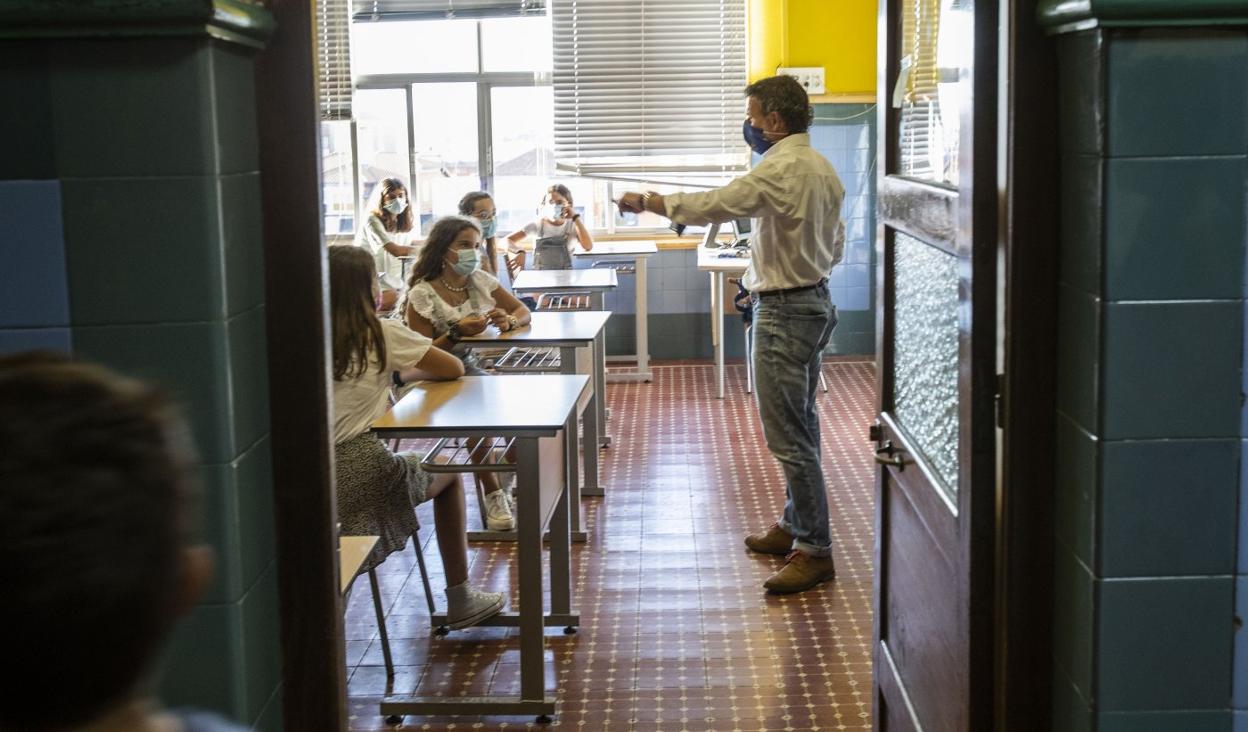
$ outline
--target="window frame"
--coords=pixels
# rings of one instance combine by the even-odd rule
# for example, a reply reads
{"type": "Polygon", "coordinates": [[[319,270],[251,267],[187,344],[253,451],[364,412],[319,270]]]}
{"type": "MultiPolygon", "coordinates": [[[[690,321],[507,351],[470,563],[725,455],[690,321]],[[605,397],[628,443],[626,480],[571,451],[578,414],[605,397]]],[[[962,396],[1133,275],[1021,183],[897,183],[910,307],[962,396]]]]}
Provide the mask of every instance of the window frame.
{"type": "MultiPolygon", "coordinates": [[[[492,89],[500,88],[552,86],[552,71],[484,71],[484,55],[482,17],[476,20],[477,54],[477,71],[381,74],[360,75],[353,79],[352,91],[389,90],[402,90],[405,94],[409,190],[419,190],[414,124],[414,86],[421,84],[472,83],[476,88],[479,182],[480,190],[495,193],[492,103],[492,89]]],[[[617,226],[615,215],[607,215],[605,222],[591,221],[590,232],[595,235],[634,235],[641,237],[672,235],[668,227],[643,227],[617,226]]],[[[353,119],[351,128],[353,164],[356,172],[357,207],[362,213],[364,204],[359,179],[358,141],[356,137],[356,126],[353,119]]],[[[614,197],[613,188],[622,181],[607,179],[608,198],[614,197]]],[[[603,181],[600,177],[589,176],[584,180],[603,181]]]]}

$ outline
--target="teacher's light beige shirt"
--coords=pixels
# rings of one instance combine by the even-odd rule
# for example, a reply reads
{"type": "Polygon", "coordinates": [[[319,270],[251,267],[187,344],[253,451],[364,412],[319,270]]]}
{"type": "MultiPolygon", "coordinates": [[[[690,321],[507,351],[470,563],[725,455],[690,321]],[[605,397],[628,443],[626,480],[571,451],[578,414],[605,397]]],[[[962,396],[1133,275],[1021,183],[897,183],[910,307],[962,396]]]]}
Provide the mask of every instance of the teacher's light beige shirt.
{"type": "Polygon", "coordinates": [[[755,219],[750,264],[742,282],[751,292],[761,292],[812,285],[828,276],[833,266],[841,261],[844,248],[844,226],[840,216],[844,193],[844,187],[832,165],[810,146],[809,134],[801,133],[785,137],[771,147],[752,171],[721,188],[705,192],[675,193],[664,196],[668,217],[675,222],[690,225],[726,222],[736,218],[751,217],[755,219]]]}

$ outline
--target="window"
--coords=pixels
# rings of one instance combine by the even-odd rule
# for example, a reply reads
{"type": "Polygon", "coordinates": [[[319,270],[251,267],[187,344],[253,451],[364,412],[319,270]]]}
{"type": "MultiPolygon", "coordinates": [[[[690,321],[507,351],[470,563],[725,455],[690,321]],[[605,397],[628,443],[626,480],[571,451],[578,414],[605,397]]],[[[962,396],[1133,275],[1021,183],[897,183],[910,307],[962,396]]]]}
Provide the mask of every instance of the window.
{"type": "Polygon", "coordinates": [[[357,139],[359,177],[360,225],[367,218],[372,195],[378,184],[387,177],[398,177],[408,182],[411,177],[407,115],[407,95],[404,89],[382,89],[378,90],[357,90],[354,97],[354,109],[357,139]]]}
{"type": "MultiPolygon", "coordinates": [[[[500,236],[520,229],[539,215],[548,186],[559,182],[573,192],[574,207],[593,231],[640,230],[666,231],[667,221],[653,215],[620,216],[611,200],[623,191],[650,188],[669,193],[678,187],[661,183],[685,179],[671,174],[656,182],[624,183],[566,173],[556,167],[556,90],[551,86],[552,22],[548,15],[529,12],[544,5],[534,0],[477,0],[479,4],[526,5],[527,11],[473,18],[457,0],[455,17],[427,12],[430,1],[445,9],[447,0],[356,0],[351,35],[354,76],[353,121],[322,133],[325,152],[326,234],[345,233],[367,216],[370,197],[383,177],[398,177],[408,182],[421,230],[426,233],[436,218],[454,212],[464,192],[482,189],[492,191],[498,211],[500,236]],[[347,216],[348,202],[359,205],[358,215],[347,216]],[[351,165],[351,134],[355,135],[355,164],[351,165]]],[[[742,81],[731,89],[732,150],[743,151],[738,127],[743,116],[742,81]]]]}
{"type": "Polygon", "coordinates": [[[672,0],[644,3],[633,0],[566,0],[552,6],[554,50],[553,64],[555,151],[560,169],[593,175],[613,175],[743,171],[748,159],[741,137],[746,79],[745,0],[672,0]]]}

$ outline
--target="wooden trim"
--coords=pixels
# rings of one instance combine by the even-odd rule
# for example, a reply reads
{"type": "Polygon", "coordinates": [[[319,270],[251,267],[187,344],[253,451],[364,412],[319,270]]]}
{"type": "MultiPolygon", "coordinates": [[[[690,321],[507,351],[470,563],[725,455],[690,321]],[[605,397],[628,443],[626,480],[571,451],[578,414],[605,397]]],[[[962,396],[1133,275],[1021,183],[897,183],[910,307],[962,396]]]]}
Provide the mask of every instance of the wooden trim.
{"type": "Polygon", "coordinates": [[[315,87],[312,3],[275,0],[269,4],[278,28],[267,51],[258,57],[256,86],[264,223],[269,381],[280,598],[284,727],[293,730],[344,730],[347,718],[342,602],[338,589],[338,563],[330,429],[326,258],[321,232],[321,189],[318,111],[315,87]]]}
{"type": "Polygon", "coordinates": [[[878,183],[877,203],[879,220],[884,224],[915,237],[952,255],[958,255],[957,243],[959,226],[958,215],[958,191],[894,175],[882,176],[878,183]]]}
{"type": "Polygon", "coordinates": [[[997,166],[998,139],[999,3],[980,3],[975,6],[973,67],[970,81],[972,102],[961,108],[959,227],[958,248],[962,254],[959,289],[971,301],[960,317],[959,425],[960,505],[964,578],[969,659],[967,694],[969,705],[968,730],[990,730],[994,718],[993,627],[995,606],[996,448],[994,409],[997,320],[996,315],[998,279],[997,265],[998,213],[997,166]]]}
{"type": "Polygon", "coordinates": [[[1050,730],[1052,661],[1053,519],[1052,501],[1055,412],[1058,208],[1054,190],[1059,190],[1056,58],[1054,39],[1047,38],[1031,14],[1015,6],[1012,17],[1002,19],[1008,45],[1002,56],[1010,65],[1000,76],[1006,117],[998,126],[1007,141],[1005,178],[999,182],[1004,208],[999,249],[1005,275],[1004,310],[1004,361],[1002,445],[999,521],[996,659],[997,728],[1022,732],[1050,730]]]}

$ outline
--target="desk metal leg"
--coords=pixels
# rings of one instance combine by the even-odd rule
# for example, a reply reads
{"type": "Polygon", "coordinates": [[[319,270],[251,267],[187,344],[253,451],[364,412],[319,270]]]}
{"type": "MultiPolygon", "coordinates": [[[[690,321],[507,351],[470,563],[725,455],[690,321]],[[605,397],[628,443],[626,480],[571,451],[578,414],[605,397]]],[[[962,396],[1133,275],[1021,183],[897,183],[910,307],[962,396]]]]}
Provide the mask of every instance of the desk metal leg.
{"type": "Polygon", "coordinates": [[[647,257],[638,257],[635,262],[635,283],[636,287],[635,298],[635,319],[636,349],[639,374],[649,383],[652,379],[649,362],[648,323],[648,286],[647,257]]]}
{"type": "Polygon", "coordinates": [[[517,452],[518,486],[522,510],[518,512],[518,543],[517,552],[519,595],[521,702],[540,702],[545,699],[544,676],[544,626],[542,552],[542,517],[536,508],[540,505],[540,452],[538,438],[516,439],[517,452]]]}
{"type": "Polygon", "coordinates": [[[585,410],[587,417],[584,422],[584,442],[585,448],[583,452],[585,478],[580,494],[587,496],[605,496],[605,491],[599,483],[599,455],[597,450],[592,449],[593,445],[597,444],[598,432],[595,421],[587,416],[594,413],[600,400],[600,394],[595,392],[585,410]]]}
{"type": "Polygon", "coordinates": [[[711,272],[711,294],[712,340],[714,349],[715,363],[716,394],[719,399],[724,399],[724,357],[723,306],[725,282],[724,272],[711,272]]]}
{"type": "MultiPolygon", "coordinates": [[[[593,368],[594,392],[597,404],[598,435],[600,446],[604,448],[610,447],[611,440],[607,432],[606,401],[606,390],[605,329],[596,336],[593,347],[593,368]]],[[[604,310],[604,302],[603,293],[599,291],[591,294],[591,302],[593,309],[600,311],[604,310]]]]}
{"type": "MultiPolygon", "coordinates": [[[[565,434],[565,460],[568,491],[571,495],[571,529],[572,541],[585,542],[588,537],[581,515],[581,493],[580,465],[581,441],[578,437],[578,421],[582,414],[576,409],[569,419],[565,434]]],[[[576,348],[563,346],[560,350],[561,364],[561,374],[572,375],[576,373],[576,348]]],[[[586,438],[583,445],[593,445],[589,440],[595,415],[592,400],[586,404],[585,412],[586,438]]],[[[587,471],[591,454],[596,462],[597,450],[593,448],[584,449],[587,471]]],[[[548,534],[549,540],[554,541],[553,534],[548,534]]]]}
{"type": "MultiPolygon", "coordinates": [[[[565,486],[557,503],[549,525],[547,536],[550,548],[551,598],[551,615],[570,615],[572,601],[570,543],[572,528],[578,526],[579,517],[578,494],[573,490],[577,479],[573,467],[578,462],[576,432],[578,419],[575,410],[564,425],[565,435],[564,447],[565,455],[565,486]]],[[[567,634],[575,633],[575,625],[569,625],[564,628],[567,634]]]]}

